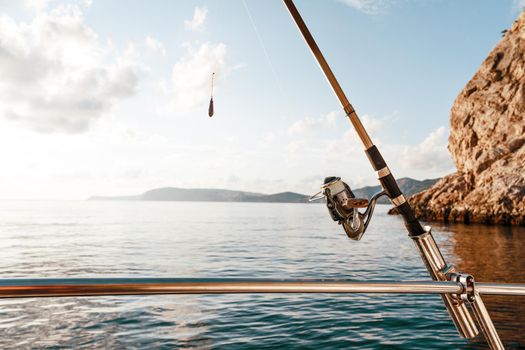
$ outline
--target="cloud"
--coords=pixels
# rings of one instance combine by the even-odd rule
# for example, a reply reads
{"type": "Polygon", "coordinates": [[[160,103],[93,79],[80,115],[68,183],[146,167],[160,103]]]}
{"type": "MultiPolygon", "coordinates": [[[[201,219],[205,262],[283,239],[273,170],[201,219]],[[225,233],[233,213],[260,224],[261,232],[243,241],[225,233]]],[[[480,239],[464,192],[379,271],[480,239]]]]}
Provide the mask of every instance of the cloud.
{"type": "Polygon", "coordinates": [[[5,15],[0,17],[0,109],[0,116],[26,127],[41,132],[81,133],[87,130],[93,122],[102,116],[117,101],[135,94],[142,68],[137,62],[135,49],[131,44],[122,52],[117,52],[109,45],[101,45],[97,35],[84,21],[82,13],[78,6],[60,6],[51,11],[38,13],[29,24],[18,22],[5,15]]]}
{"type": "Polygon", "coordinates": [[[21,0],[20,2],[22,6],[28,9],[38,11],[38,12],[43,10],[46,9],[50,1],[51,0],[21,0]]]}
{"type": "Polygon", "coordinates": [[[164,88],[171,98],[171,108],[180,112],[185,112],[193,109],[207,102],[210,96],[211,82],[212,73],[215,73],[215,86],[219,83],[222,77],[227,73],[226,58],[227,49],[224,43],[213,44],[209,43],[204,43],[195,48],[191,45],[187,44],[187,52],[180,60],[175,63],[172,72],[170,85],[164,88]]]}
{"type": "Polygon", "coordinates": [[[193,18],[190,20],[185,20],[184,23],[185,29],[188,30],[195,31],[202,30],[206,19],[208,10],[206,8],[196,7],[195,6],[193,18]]]}
{"type": "Polygon", "coordinates": [[[401,166],[406,169],[415,170],[449,172],[454,170],[454,166],[452,162],[451,157],[447,149],[447,132],[446,128],[442,126],[432,132],[419,144],[411,146],[403,146],[400,153],[399,161],[401,166]]]}
{"type": "Polygon", "coordinates": [[[383,13],[392,5],[397,1],[395,0],[337,0],[349,6],[366,14],[371,15],[375,15],[383,13]]]}
{"type": "MultiPolygon", "coordinates": [[[[348,128],[343,135],[339,140],[332,141],[328,143],[328,151],[331,153],[338,153],[343,151],[347,154],[351,154],[363,148],[362,143],[354,129],[350,124],[348,128]]],[[[383,120],[375,118],[365,114],[360,119],[364,127],[367,131],[370,136],[373,136],[386,125],[383,120]]],[[[379,139],[375,137],[375,143],[379,144],[381,143],[379,139]]]]}
{"type": "Polygon", "coordinates": [[[521,10],[525,9],[525,0],[513,0],[513,2],[514,8],[518,11],[523,11],[521,10]]]}
{"type": "Polygon", "coordinates": [[[277,137],[275,132],[269,131],[270,132],[266,132],[261,135],[258,141],[258,144],[263,147],[266,147],[271,145],[276,141],[276,137],[277,137]]]}
{"type": "Polygon", "coordinates": [[[334,127],[336,123],[336,119],[339,113],[335,111],[332,111],[316,119],[308,117],[304,119],[297,121],[288,128],[287,133],[290,135],[297,135],[306,133],[314,130],[323,129],[334,127]]]}
{"type": "MultiPolygon", "coordinates": [[[[41,12],[47,10],[52,0],[20,0],[16,1],[8,0],[0,0],[0,8],[6,8],[8,7],[13,8],[17,8],[30,11],[37,12],[41,12]]],[[[89,8],[92,4],[92,0],[69,0],[67,3],[80,6],[84,8],[89,8]]]]}
{"type": "Polygon", "coordinates": [[[385,122],[384,120],[375,118],[366,114],[360,118],[364,127],[367,131],[370,134],[374,134],[385,127],[385,122]]]}
{"type": "Polygon", "coordinates": [[[164,44],[160,41],[150,36],[146,36],[145,41],[146,46],[153,52],[159,53],[164,56],[166,55],[166,50],[164,44]]]}

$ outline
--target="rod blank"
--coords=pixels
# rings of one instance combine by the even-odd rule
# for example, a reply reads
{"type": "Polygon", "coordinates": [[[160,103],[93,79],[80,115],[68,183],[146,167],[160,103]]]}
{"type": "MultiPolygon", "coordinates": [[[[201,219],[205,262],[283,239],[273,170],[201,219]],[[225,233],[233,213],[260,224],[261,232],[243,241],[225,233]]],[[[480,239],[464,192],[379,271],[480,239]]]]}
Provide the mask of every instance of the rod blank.
{"type": "Polygon", "coordinates": [[[283,0],[284,3],[316,60],[333,90],[345,112],[361,140],[366,150],[373,146],[373,143],[341,87],[327,62],[318,46],[292,0],[283,0]]]}

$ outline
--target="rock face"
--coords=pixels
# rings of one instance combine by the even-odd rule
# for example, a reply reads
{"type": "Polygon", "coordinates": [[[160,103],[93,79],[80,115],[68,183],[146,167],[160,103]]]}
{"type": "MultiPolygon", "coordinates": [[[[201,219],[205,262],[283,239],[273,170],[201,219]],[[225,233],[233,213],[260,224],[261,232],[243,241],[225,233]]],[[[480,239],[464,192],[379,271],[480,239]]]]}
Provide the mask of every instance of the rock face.
{"type": "Polygon", "coordinates": [[[432,188],[411,197],[409,201],[420,219],[434,221],[474,222],[492,224],[525,225],[525,53],[525,13],[524,11],[483,63],[478,71],[456,99],[451,110],[451,132],[448,146],[458,171],[441,179],[432,188]]]}

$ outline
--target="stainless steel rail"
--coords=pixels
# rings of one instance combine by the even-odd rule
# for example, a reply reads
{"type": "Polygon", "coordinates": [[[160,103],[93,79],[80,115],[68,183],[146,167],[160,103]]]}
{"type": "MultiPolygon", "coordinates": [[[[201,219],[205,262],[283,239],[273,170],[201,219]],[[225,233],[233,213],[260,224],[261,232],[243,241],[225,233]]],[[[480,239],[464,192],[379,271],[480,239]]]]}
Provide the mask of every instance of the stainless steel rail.
{"type": "Polygon", "coordinates": [[[524,296],[525,294],[525,284],[508,284],[486,283],[482,283],[476,282],[476,289],[479,294],[499,295],[503,295],[524,296]]]}
{"type": "MultiPolygon", "coordinates": [[[[215,279],[189,278],[75,278],[53,279],[0,279],[0,298],[51,297],[89,296],[106,295],[140,295],[163,294],[227,294],[250,293],[382,293],[405,294],[459,294],[463,292],[463,286],[455,282],[423,281],[389,282],[358,282],[347,280],[321,279],[239,279],[235,278],[215,279]]],[[[515,295],[525,295],[525,284],[514,284],[510,285],[502,284],[476,283],[476,292],[482,294],[515,295]]]]}

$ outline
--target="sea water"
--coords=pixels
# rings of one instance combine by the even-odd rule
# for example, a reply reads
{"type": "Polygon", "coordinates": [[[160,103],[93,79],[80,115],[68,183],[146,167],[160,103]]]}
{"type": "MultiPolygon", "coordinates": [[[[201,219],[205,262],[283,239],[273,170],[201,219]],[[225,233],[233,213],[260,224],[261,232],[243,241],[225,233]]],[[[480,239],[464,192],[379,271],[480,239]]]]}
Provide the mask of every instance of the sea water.
{"type": "MultiPolygon", "coordinates": [[[[350,241],[339,226],[330,220],[325,206],[318,204],[90,201],[0,201],[0,218],[1,278],[85,277],[203,277],[290,278],[341,278],[363,281],[429,280],[426,270],[399,217],[387,215],[387,206],[379,206],[361,242],[350,241]]],[[[481,337],[469,342],[459,337],[438,295],[324,294],[254,295],[184,295],[11,299],[0,299],[0,348],[89,348],[296,349],[377,349],[388,348],[411,349],[469,349],[488,348],[481,337]]],[[[463,271],[473,274],[477,281],[525,283],[525,229],[518,228],[433,224],[433,231],[446,259],[463,271]]],[[[525,347],[525,297],[495,297],[485,296],[484,300],[504,343],[509,349],[525,347]]]]}

